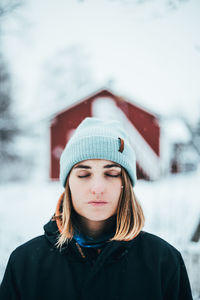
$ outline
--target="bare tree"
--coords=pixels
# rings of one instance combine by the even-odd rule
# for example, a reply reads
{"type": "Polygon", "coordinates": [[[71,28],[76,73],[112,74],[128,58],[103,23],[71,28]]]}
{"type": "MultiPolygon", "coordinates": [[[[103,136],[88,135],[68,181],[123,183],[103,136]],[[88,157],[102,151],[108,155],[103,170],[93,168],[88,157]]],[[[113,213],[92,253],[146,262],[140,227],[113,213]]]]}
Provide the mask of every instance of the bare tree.
{"type": "MultiPolygon", "coordinates": [[[[0,173],[0,181],[2,182],[6,180],[15,179],[19,179],[24,172],[18,172],[19,164],[21,163],[21,159],[16,149],[15,144],[17,138],[21,134],[21,130],[18,124],[18,119],[13,110],[13,104],[12,83],[11,76],[9,70],[8,64],[3,54],[3,50],[0,50],[0,166],[1,164],[0,173]]],[[[21,1],[17,0],[2,0],[0,3],[0,27],[2,28],[3,23],[6,17],[8,17],[21,5],[21,1]]],[[[2,30],[0,33],[0,38],[2,41],[2,30]]]]}
{"type": "Polygon", "coordinates": [[[7,17],[9,15],[13,12],[19,7],[21,6],[22,2],[21,0],[1,0],[0,5],[0,19],[7,17]]]}
{"type": "Polygon", "coordinates": [[[3,61],[3,57],[0,53],[0,143],[1,147],[0,150],[0,154],[1,160],[12,160],[16,157],[9,150],[9,145],[13,140],[13,139],[19,132],[16,122],[12,114],[11,105],[12,105],[11,90],[11,83],[10,76],[6,67],[6,64],[4,59],[3,61]]]}

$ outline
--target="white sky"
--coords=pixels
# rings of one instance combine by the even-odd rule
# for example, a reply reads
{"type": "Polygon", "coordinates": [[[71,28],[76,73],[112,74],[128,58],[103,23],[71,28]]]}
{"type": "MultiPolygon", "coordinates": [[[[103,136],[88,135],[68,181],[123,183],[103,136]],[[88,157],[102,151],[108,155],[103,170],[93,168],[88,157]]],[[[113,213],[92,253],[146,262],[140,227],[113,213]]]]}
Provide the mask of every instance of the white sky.
{"type": "Polygon", "coordinates": [[[200,111],[200,0],[191,0],[181,5],[178,11],[163,12],[162,1],[154,0],[142,6],[137,6],[129,4],[121,5],[120,1],[102,0],[87,0],[83,1],[61,0],[27,0],[22,13],[28,23],[22,28],[18,34],[11,34],[4,37],[6,54],[10,60],[16,85],[18,89],[17,98],[20,109],[29,112],[36,102],[43,99],[35,99],[41,84],[43,63],[56,54],[56,52],[74,44],[79,44],[90,57],[89,63],[92,68],[98,88],[104,85],[110,78],[114,78],[113,90],[134,100],[152,110],[163,114],[172,113],[183,113],[191,119],[196,118],[200,111]],[[162,17],[151,17],[161,11],[162,17]]]}

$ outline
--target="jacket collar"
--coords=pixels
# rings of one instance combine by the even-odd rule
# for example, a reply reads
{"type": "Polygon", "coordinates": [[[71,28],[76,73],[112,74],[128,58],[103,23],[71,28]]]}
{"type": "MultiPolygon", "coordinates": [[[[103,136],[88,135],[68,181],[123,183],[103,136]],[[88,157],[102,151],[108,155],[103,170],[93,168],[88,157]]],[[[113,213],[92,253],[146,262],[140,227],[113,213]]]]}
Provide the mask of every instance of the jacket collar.
{"type": "MultiPolygon", "coordinates": [[[[130,241],[111,241],[106,244],[102,251],[103,252],[104,260],[109,256],[109,261],[117,260],[121,258],[128,253],[130,248],[134,243],[137,239],[139,239],[142,232],[136,237],[130,241]]],[[[44,227],[45,235],[46,239],[56,248],[56,244],[58,240],[59,235],[59,231],[56,222],[51,219],[44,227]]],[[[68,254],[72,253],[71,258],[77,258],[77,255],[75,255],[75,251],[78,255],[82,259],[81,255],[77,249],[76,242],[73,238],[72,240],[64,244],[61,249],[57,249],[62,253],[68,254]]]]}

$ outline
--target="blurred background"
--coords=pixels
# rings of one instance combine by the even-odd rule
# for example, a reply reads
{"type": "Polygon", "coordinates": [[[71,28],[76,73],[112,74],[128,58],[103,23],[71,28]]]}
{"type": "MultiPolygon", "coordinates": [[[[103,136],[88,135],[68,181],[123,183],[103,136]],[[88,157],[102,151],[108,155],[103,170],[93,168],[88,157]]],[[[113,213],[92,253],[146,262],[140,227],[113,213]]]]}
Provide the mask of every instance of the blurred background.
{"type": "Polygon", "coordinates": [[[1,281],[9,255],[17,246],[35,236],[43,233],[43,226],[53,215],[57,200],[63,190],[58,180],[59,170],[59,159],[65,144],[82,119],[88,116],[119,119],[129,135],[136,153],[138,182],[135,191],[143,207],[146,218],[144,230],[156,234],[165,239],[181,251],[187,267],[192,288],[194,299],[200,299],[200,126],[200,0],[56,0],[1,0],[0,5],[0,281],[1,281]]]}

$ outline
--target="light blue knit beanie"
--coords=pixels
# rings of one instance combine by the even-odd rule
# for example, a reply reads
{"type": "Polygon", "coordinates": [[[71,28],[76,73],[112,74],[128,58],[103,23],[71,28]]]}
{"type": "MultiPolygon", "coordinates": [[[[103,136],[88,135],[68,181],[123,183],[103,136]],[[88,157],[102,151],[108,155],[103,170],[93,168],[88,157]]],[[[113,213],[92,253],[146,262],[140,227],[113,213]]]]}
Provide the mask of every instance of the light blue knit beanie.
{"type": "Polygon", "coordinates": [[[122,124],[120,122],[113,120],[104,120],[92,117],[90,118],[88,117],[83,120],[77,128],[75,132],[68,142],[65,148],[62,153],[60,160],[60,179],[63,186],[65,187],[67,177],[69,173],[73,166],[79,162],[90,159],[100,159],[109,160],[119,164],[127,171],[131,180],[133,187],[136,182],[136,159],[135,154],[133,149],[129,144],[127,135],[122,128],[122,124]]]}

